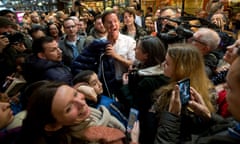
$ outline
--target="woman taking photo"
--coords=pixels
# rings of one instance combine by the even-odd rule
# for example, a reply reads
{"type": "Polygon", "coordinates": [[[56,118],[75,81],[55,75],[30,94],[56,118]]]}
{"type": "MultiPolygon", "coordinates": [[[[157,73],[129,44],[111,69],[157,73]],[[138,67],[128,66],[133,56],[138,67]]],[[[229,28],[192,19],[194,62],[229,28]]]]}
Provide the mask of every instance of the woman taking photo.
{"type": "MultiPolygon", "coordinates": [[[[208,78],[206,74],[204,65],[203,58],[199,50],[192,45],[188,44],[174,44],[169,47],[166,56],[165,60],[163,64],[164,70],[164,75],[170,78],[170,84],[161,88],[155,92],[156,98],[155,108],[159,115],[161,115],[161,113],[169,108],[169,102],[170,102],[173,89],[175,89],[175,85],[181,80],[188,78],[190,79],[190,85],[194,91],[197,91],[201,95],[203,100],[210,112],[215,112],[215,108],[214,105],[216,97],[216,93],[213,85],[208,78]]],[[[181,113],[181,141],[187,141],[191,139],[191,134],[200,132],[207,128],[211,124],[206,117],[201,117],[196,115],[196,113],[193,109],[189,108],[187,103],[186,105],[182,105],[182,110],[178,112],[181,113]]]]}

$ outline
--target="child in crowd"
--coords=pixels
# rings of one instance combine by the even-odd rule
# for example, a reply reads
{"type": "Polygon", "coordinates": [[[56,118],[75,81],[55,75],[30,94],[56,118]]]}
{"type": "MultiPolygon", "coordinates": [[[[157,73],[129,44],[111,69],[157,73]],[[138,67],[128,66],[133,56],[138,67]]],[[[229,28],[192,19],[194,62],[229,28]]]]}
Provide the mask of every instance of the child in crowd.
{"type": "Polygon", "coordinates": [[[114,116],[126,126],[127,122],[127,121],[126,117],[122,114],[121,109],[122,107],[120,103],[119,103],[114,99],[104,95],[102,95],[103,91],[103,89],[102,84],[98,78],[97,74],[93,71],[89,70],[85,70],[83,71],[82,71],[75,76],[73,80],[74,87],[78,89],[81,92],[85,94],[87,103],[90,107],[91,106],[95,108],[99,108],[102,104],[103,105],[110,111],[110,113],[114,116]]]}

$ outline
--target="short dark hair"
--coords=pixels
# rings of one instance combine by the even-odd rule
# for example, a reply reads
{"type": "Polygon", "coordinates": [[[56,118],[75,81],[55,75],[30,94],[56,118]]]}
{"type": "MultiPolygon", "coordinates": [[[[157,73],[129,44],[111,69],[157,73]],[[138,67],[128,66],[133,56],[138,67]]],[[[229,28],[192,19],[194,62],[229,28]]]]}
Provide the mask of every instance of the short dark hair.
{"type": "Polygon", "coordinates": [[[44,44],[49,43],[54,41],[54,38],[53,38],[49,36],[45,36],[40,38],[39,38],[33,41],[32,48],[33,53],[36,54],[41,53],[39,52],[44,52],[45,51],[43,47],[44,44]]]}
{"type": "Polygon", "coordinates": [[[32,34],[38,31],[44,31],[42,32],[46,33],[44,28],[41,26],[35,25],[37,26],[33,26],[28,32],[31,37],[32,35],[32,34]]]}
{"type": "Polygon", "coordinates": [[[151,12],[153,12],[153,8],[151,7],[147,7],[147,11],[148,10],[151,12]]]}
{"type": "Polygon", "coordinates": [[[69,17],[67,19],[66,17],[63,21],[63,24],[62,24],[64,28],[65,28],[65,27],[64,23],[69,20],[71,20],[75,23],[73,18],[69,17]]]}
{"type": "Polygon", "coordinates": [[[73,85],[78,84],[76,83],[84,82],[88,83],[90,79],[90,78],[95,72],[91,70],[84,70],[80,72],[73,78],[73,85]]]}
{"type": "Polygon", "coordinates": [[[96,22],[96,20],[102,18],[102,15],[100,14],[96,15],[94,18],[94,22],[96,22]]]}
{"type": "Polygon", "coordinates": [[[105,11],[102,15],[102,21],[104,24],[106,16],[110,15],[111,14],[116,14],[117,17],[116,11],[115,13],[113,10],[107,10],[109,11],[105,11]]]}

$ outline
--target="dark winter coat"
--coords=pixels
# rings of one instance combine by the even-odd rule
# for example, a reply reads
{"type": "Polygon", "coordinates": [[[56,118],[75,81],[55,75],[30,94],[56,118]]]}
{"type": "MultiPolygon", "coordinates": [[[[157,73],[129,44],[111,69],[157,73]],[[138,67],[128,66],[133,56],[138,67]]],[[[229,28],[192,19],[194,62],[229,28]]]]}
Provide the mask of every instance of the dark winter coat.
{"type": "Polygon", "coordinates": [[[155,135],[157,129],[156,128],[157,123],[155,115],[156,114],[150,111],[150,110],[154,102],[152,94],[155,90],[164,85],[168,84],[168,80],[169,79],[164,76],[162,71],[160,65],[150,67],[136,71],[135,73],[133,72],[129,74],[129,83],[128,85],[124,85],[121,89],[123,93],[122,98],[124,99],[118,99],[123,102],[126,107],[127,111],[129,111],[128,108],[133,107],[140,111],[139,112],[140,130],[140,143],[145,144],[149,144],[153,143],[155,135]]]}
{"type": "Polygon", "coordinates": [[[27,58],[25,63],[23,66],[23,73],[24,77],[27,81],[29,83],[35,82],[41,80],[47,80],[54,81],[65,82],[69,84],[71,84],[72,79],[72,75],[70,69],[62,63],[60,62],[55,62],[43,59],[38,58],[36,55],[32,55],[27,58]]]}
{"type": "MultiPolygon", "coordinates": [[[[59,47],[62,51],[63,57],[63,61],[65,65],[70,66],[73,60],[74,60],[73,55],[73,51],[70,45],[68,44],[67,43],[66,37],[67,37],[66,35],[62,37],[59,42],[59,47]]],[[[85,41],[85,37],[84,36],[80,36],[80,34],[77,39],[76,43],[78,50],[79,53],[83,50],[85,41]]]]}
{"type": "MultiPolygon", "coordinates": [[[[110,89],[114,89],[115,81],[115,74],[114,59],[106,55],[104,55],[106,45],[110,43],[106,40],[96,39],[94,41],[86,47],[85,47],[81,53],[73,62],[71,66],[71,67],[73,74],[74,75],[75,75],[83,70],[93,70],[98,76],[101,82],[103,82],[103,86],[105,90],[107,86],[110,91],[112,90],[110,89]]],[[[104,94],[108,95],[110,94],[106,93],[104,94]]]]}
{"type": "MultiPolygon", "coordinates": [[[[212,116],[211,120],[212,126],[211,126],[205,131],[198,135],[193,139],[191,141],[185,142],[181,141],[180,138],[180,131],[181,121],[180,117],[165,111],[161,114],[160,121],[157,134],[155,140],[154,144],[166,144],[164,143],[173,144],[178,144],[182,143],[191,144],[238,144],[240,141],[240,137],[236,137],[229,133],[229,130],[234,130],[235,126],[236,126],[237,122],[232,119],[224,119],[214,114],[212,116]]],[[[234,131],[239,135],[240,135],[240,131],[234,131]]]]}

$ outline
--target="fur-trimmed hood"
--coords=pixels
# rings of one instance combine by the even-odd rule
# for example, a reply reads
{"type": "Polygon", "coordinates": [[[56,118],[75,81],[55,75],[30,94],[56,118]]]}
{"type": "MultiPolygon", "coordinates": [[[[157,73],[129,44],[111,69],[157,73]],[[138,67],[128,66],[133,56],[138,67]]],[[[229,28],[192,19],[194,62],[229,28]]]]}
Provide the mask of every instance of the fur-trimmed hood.
{"type": "Polygon", "coordinates": [[[138,70],[138,72],[137,72],[139,76],[154,76],[158,75],[163,74],[163,67],[160,65],[157,65],[143,69],[138,70]]]}

